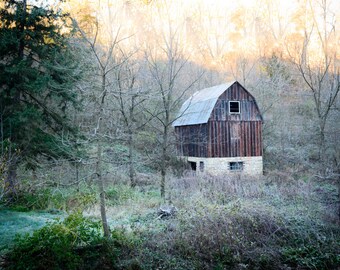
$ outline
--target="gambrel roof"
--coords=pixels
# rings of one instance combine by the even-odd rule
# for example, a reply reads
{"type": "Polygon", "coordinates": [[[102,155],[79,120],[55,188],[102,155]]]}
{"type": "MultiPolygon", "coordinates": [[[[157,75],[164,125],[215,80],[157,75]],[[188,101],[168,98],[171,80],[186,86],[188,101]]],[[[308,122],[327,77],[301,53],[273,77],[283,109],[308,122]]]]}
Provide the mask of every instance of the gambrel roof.
{"type": "Polygon", "coordinates": [[[215,86],[201,90],[193,94],[190,98],[185,101],[180,110],[178,114],[177,118],[172,125],[175,126],[180,126],[202,124],[207,123],[214,107],[218,99],[229,87],[233,85],[236,81],[231,82],[215,86]]]}

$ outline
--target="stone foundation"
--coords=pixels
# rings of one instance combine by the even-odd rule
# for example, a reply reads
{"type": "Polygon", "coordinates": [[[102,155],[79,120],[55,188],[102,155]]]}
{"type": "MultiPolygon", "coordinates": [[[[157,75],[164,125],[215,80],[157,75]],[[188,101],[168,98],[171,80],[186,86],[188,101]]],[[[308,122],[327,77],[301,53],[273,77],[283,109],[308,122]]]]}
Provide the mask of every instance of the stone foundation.
{"type": "Polygon", "coordinates": [[[196,167],[196,173],[208,173],[212,175],[229,174],[235,174],[240,173],[248,175],[263,175],[263,163],[262,156],[256,156],[254,157],[242,157],[220,158],[209,158],[189,157],[185,157],[186,160],[191,163],[192,167],[196,167]]]}

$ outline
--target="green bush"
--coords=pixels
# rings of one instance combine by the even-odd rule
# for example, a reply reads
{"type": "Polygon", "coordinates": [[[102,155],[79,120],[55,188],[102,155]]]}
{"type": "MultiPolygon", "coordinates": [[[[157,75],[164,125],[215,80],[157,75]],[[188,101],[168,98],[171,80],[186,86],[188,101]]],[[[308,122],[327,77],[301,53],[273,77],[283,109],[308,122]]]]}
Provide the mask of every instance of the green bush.
{"type": "MultiPolygon", "coordinates": [[[[81,211],[89,207],[89,206],[93,206],[97,201],[97,197],[95,193],[96,192],[87,191],[83,191],[81,192],[74,192],[68,195],[66,199],[66,209],[64,210],[71,211],[69,210],[81,211]]],[[[53,204],[55,205],[58,203],[56,202],[53,204]]]]}
{"type": "Polygon", "coordinates": [[[285,246],[283,246],[281,251],[282,253],[283,261],[287,264],[297,268],[316,269],[335,269],[336,266],[340,265],[340,233],[338,227],[335,231],[318,228],[315,224],[313,229],[306,225],[305,224],[301,230],[305,231],[302,233],[295,233],[295,236],[288,240],[285,246]]]}
{"type": "Polygon", "coordinates": [[[113,266],[117,253],[111,242],[103,241],[100,222],[91,220],[82,216],[79,212],[71,215],[64,220],[51,223],[36,231],[31,235],[27,234],[16,238],[14,247],[5,255],[5,269],[99,269],[99,265],[108,265],[113,266]],[[105,262],[102,261],[105,257],[105,262]]]}
{"type": "Polygon", "coordinates": [[[134,198],[135,194],[135,193],[134,189],[129,186],[125,185],[117,185],[111,188],[106,191],[106,196],[109,205],[118,205],[122,204],[131,199],[134,198]]]}
{"type": "MultiPolygon", "coordinates": [[[[50,190],[48,189],[41,189],[39,190],[29,192],[21,191],[17,194],[17,195],[14,201],[9,205],[11,209],[20,211],[41,210],[47,209],[50,203],[54,196],[50,190]]],[[[56,198],[57,201],[60,198],[56,198]]]]}
{"type": "Polygon", "coordinates": [[[4,201],[1,203],[12,210],[19,211],[43,210],[50,209],[66,210],[68,211],[73,210],[77,211],[82,210],[89,206],[93,206],[97,202],[97,198],[95,192],[87,191],[78,192],[72,189],[58,190],[58,192],[49,188],[44,189],[39,189],[31,191],[19,191],[15,199],[9,204],[4,201]]]}

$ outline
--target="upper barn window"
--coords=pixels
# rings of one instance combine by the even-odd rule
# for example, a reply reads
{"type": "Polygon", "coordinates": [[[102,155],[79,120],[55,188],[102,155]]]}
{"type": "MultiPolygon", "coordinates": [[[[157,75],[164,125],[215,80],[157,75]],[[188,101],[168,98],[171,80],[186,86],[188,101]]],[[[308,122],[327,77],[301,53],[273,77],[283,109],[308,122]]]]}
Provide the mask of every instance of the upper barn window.
{"type": "Polygon", "coordinates": [[[234,114],[239,114],[240,112],[240,102],[238,101],[229,101],[229,113],[234,114]]]}

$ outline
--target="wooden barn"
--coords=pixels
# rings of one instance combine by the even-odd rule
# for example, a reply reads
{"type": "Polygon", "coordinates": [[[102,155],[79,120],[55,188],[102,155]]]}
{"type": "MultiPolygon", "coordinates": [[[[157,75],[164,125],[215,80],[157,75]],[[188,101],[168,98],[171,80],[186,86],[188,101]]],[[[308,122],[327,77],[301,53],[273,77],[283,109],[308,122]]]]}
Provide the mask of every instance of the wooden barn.
{"type": "Polygon", "coordinates": [[[192,96],[182,105],[177,118],[173,124],[177,138],[177,146],[180,156],[187,158],[193,170],[210,173],[215,175],[235,172],[253,175],[259,175],[263,173],[262,152],[262,124],[263,120],[255,99],[239,82],[235,81],[230,83],[219,85],[201,90],[197,92],[192,96]]]}

